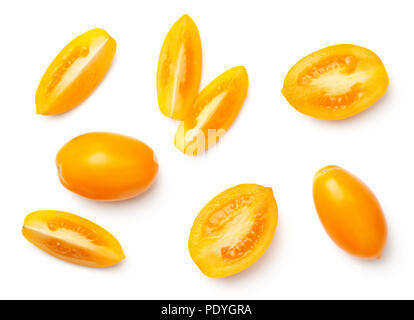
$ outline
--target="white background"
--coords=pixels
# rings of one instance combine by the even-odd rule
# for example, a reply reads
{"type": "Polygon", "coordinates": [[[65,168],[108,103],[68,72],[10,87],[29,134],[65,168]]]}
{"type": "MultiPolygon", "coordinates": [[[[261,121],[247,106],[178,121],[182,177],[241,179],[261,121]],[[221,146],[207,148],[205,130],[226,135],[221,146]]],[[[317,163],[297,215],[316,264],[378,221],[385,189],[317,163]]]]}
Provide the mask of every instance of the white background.
{"type": "Polygon", "coordinates": [[[413,148],[413,34],[414,26],[412,1],[225,1],[221,0],[197,1],[15,1],[0,2],[0,109],[1,155],[0,159],[1,229],[0,298],[82,298],[187,299],[371,298],[414,298],[414,257],[413,148]],[[202,87],[231,66],[246,65],[250,79],[249,95],[237,120],[218,146],[206,154],[195,158],[182,155],[173,145],[177,122],[163,116],[158,110],[155,80],[159,52],[165,36],[172,24],[184,13],[188,13],[198,25],[203,45],[202,87]],[[256,183],[272,187],[279,206],[279,223],[273,243],[263,257],[247,271],[225,279],[209,279],[200,272],[188,255],[187,242],[192,222],[201,208],[218,193],[239,183],[256,183]],[[323,47],[340,43],[351,43],[367,47],[378,54],[386,66],[390,79],[390,86],[385,96],[369,110],[347,120],[332,122],[317,120],[300,114],[289,105],[280,93],[286,73],[300,58],[323,47]],[[62,145],[75,136],[89,131],[111,131],[133,136],[149,144],[156,153],[161,165],[157,181],[151,190],[136,199],[117,203],[101,203],[82,198],[68,191],[59,183],[54,163],[56,153],[62,145]],[[381,261],[362,261],[341,252],[328,237],[319,222],[312,200],[312,177],[317,170],[328,164],[340,165],[363,179],[373,190],[381,202],[388,222],[389,240],[381,261]],[[61,116],[46,117],[35,114],[34,96],[40,78],[52,60],[69,41],[83,32],[96,27],[104,28],[116,39],[118,47],[112,67],[98,89],[79,107],[61,116]],[[92,269],[69,264],[47,255],[26,241],[20,233],[25,214],[41,209],[65,210],[85,217],[108,229],[122,244],[127,257],[120,265],[106,269],[92,269]]]}

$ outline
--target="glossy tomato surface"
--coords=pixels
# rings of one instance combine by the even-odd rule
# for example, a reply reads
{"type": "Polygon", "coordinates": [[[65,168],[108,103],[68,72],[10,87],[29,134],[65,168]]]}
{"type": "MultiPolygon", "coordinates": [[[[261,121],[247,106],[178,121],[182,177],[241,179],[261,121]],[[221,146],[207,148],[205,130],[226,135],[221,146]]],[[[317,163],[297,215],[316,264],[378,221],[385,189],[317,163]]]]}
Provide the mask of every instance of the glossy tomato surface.
{"type": "Polygon", "coordinates": [[[66,112],[77,106],[91,94],[105,76],[112,62],[116,49],[116,42],[105,30],[99,29],[93,29],[81,35],[69,43],[56,57],[46,71],[39,84],[36,94],[36,110],[38,114],[47,115],[54,115],[66,112]]]}
{"type": "Polygon", "coordinates": [[[125,258],[122,248],[116,238],[103,228],[88,220],[73,214],[61,211],[45,210],[34,212],[26,216],[23,227],[22,232],[25,238],[33,244],[44,251],[60,259],[76,264],[91,267],[106,267],[111,266],[119,262],[125,258]]]}
{"type": "Polygon", "coordinates": [[[188,15],[184,15],[175,23],[168,33],[164,41],[159,58],[157,76],[157,87],[159,108],[164,115],[179,120],[183,120],[192,109],[195,100],[198,94],[200,85],[202,65],[202,53],[201,42],[199,32],[195,23],[188,15]]]}
{"type": "Polygon", "coordinates": [[[175,144],[178,149],[188,155],[196,155],[204,151],[215,144],[227,131],[233,123],[240,111],[246,98],[249,84],[247,70],[242,66],[238,66],[230,69],[219,76],[203,89],[198,96],[195,102],[193,109],[181,123],[177,131],[175,138],[175,144]]]}
{"type": "Polygon", "coordinates": [[[368,49],[355,45],[343,44],[328,47],[315,52],[302,59],[291,68],[285,79],[282,93],[291,105],[300,112],[319,119],[332,120],[344,119],[355,115],[368,108],[384,95],[388,87],[389,79],[383,63],[377,55],[368,49]]]}
{"type": "Polygon", "coordinates": [[[100,132],[93,132],[76,137],[61,148],[57,155],[56,163],[60,180],[66,188],[84,197],[97,200],[123,200],[137,196],[149,188],[155,179],[158,169],[158,162],[152,149],[142,142],[134,138],[112,133],[100,132]]]}
{"type": "Polygon", "coordinates": [[[352,255],[362,258],[371,259],[380,258],[386,243],[387,233],[386,221],[380,205],[377,199],[371,190],[359,179],[342,168],[335,166],[328,166],[317,172],[314,179],[313,194],[316,210],[323,225],[327,233],[337,245],[352,255]]]}
{"type": "Polygon", "coordinates": [[[254,184],[242,184],[229,189],[221,193],[211,200],[200,212],[194,222],[188,242],[190,255],[195,263],[205,275],[214,278],[223,278],[237,273],[247,268],[257,261],[264,253],[272,241],[276,229],[278,218],[278,210],[272,189],[254,184]]]}

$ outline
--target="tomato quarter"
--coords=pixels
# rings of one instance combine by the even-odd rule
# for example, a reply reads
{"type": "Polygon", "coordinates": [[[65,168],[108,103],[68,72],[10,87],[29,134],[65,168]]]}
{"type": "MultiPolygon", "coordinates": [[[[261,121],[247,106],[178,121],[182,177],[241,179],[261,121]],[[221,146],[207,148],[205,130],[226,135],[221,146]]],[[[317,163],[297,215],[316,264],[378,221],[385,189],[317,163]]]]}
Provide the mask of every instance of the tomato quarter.
{"type": "Polygon", "coordinates": [[[105,30],[99,29],[93,29],[81,35],[72,41],[61,51],[48,68],[40,81],[36,94],[36,108],[38,114],[47,115],[54,115],[66,112],[74,108],[87,98],[103,79],[111,64],[116,50],[116,42],[105,30]]]}
{"type": "Polygon", "coordinates": [[[196,100],[193,109],[181,123],[177,131],[175,138],[175,144],[178,149],[188,155],[196,155],[204,151],[216,143],[223,136],[233,123],[240,111],[246,98],[249,84],[247,71],[242,65],[228,70],[216,78],[201,91],[196,100]]]}
{"type": "Polygon", "coordinates": [[[25,238],[33,244],[44,251],[56,257],[71,263],[91,267],[106,267],[111,266],[119,262],[125,258],[121,245],[108,231],[88,220],[73,214],[61,211],[44,210],[34,212],[26,216],[22,232],[25,238]]]}
{"type": "Polygon", "coordinates": [[[158,64],[157,79],[157,87],[159,108],[164,115],[179,120],[183,120],[192,108],[199,91],[201,77],[202,61],[202,52],[200,36],[196,24],[188,15],[183,15],[173,26],[165,38],[161,51],[158,64]]]}

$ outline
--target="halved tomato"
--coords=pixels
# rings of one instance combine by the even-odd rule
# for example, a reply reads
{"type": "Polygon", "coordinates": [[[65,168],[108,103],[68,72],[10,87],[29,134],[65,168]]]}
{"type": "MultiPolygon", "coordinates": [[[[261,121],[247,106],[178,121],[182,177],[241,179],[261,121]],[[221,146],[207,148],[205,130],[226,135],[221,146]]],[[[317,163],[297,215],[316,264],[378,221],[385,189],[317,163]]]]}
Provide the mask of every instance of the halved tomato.
{"type": "Polygon", "coordinates": [[[271,188],[267,188],[256,184],[242,184],[229,189],[221,193],[211,200],[200,212],[194,222],[189,239],[189,251],[193,260],[204,274],[213,278],[220,278],[230,276],[247,268],[259,259],[268,248],[273,238],[276,229],[278,217],[278,208],[271,188]]]}
{"type": "Polygon", "coordinates": [[[46,71],[39,84],[36,94],[36,106],[38,114],[47,115],[54,115],[66,112],[74,108],[87,98],[102,80],[107,72],[112,62],[116,49],[116,42],[105,30],[99,29],[93,29],[81,35],[73,40],[58,54],[46,71]]]}
{"type": "Polygon", "coordinates": [[[159,58],[157,76],[157,86],[158,100],[160,111],[166,116],[179,120],[183,120],[192,108],[195,100],[199,91],[201,77],[202,61],[202,52],[200,35],[195,23],[188,15],[184,15],[175,23],[168,33],[164,41],[159,58]]]}
{"type": "Polygon", "coordinates": [[[247,95],[248,87],[248,74],[244,66],[238,66],[230,69],[219,76],[203,89],[200,93],[195,102],[192,110],[180,125],[175,136],[175,144],[178,149],[188,155],[196,155],[204,151],[216,143],[225,133],[230,127],[238,115],[247,95]]]}
{"type": "Polygon", "coordinates": [[[380,205],[377,199],[371,190],[358,178],[342,168],[335,166],[327,166],[317,172],[314,179],[313,190],[313,195],[316,209],[320,219],[327,233],[337,245],[349,253],[358,257],[368,259],[379,259],[385,246],[387,235],[386,221],[380,205]]]}
{"type": "Polygon", "coordinates": [[[368,108],[384,95],[388,87],[389,79],[383,63],[377,55],[368,49],[359,46],[347,44],[341,44],[328,47],[315,52],[302,59],[291,68],[285,79],[282,93],[291,105],[300,112],[316,118],[328,120],[338,120],[353,116],[368,108]]]}
{"type": "Polygon", "coordinates": [[[125,258],[122,248],[118,241],[108,231],[88,220],[73,214],[61,211],[36,211],[26,216],[23,227],[22,232],[25,238],[33,244],[44,251],[56,257],[71,263],[91,267],[106,267],[111,266],[119,262],[125,258]]]}

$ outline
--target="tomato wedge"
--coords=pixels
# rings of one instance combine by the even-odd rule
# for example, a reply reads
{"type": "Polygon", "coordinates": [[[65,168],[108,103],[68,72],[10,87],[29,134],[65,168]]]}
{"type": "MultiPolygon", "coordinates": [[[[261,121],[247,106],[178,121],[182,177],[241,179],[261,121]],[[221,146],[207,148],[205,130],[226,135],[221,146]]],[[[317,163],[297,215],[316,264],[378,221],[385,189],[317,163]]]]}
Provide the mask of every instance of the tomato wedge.
{"type": "Polygon", "coordinates": [[[158,100],[160,111],[166,116],[179,120],[183,120],[192,108],[200,87],[202,63],[202,52],[200,35],[195,23],[188,15],[184,15],[175,23],[168,33],[164,41],[159,58],[157,76],[157,86],[158,100]]]}
{"type": "Polygon", "coordinates": [[[47,115],[54,115],[66,112],[74,108],[87,98],[102,80],[107,72],[112,62],[116,49],[116,42],[105,30],[99,29],[93,29],[81,35],[69,43],[56,57],[46,71],[39,84],[36,94],[36,108],[38,114],[47,115]]]}
{"type": "Polygon", "coordinates": [[[73,214],[61,211],[35,211],[26,216],[23,227],[22,232],[25,238],[33,244],[44,251],[56,257],[71,263],[91,267],[106,267],[111,266],[119,262],[125,258],[121,245],[108,231],[88,220],[73,214]]]}
{"type": "Polygon", "coordinates": [[[372,191],[359,179],[347,171],[337,166],[326,166],[316,173],[313,186],[313,193],[316,210],[323,225],[327,233],[337,245],[349,253],[358,257],[368,259],[379,259],[386,244],[387,230],[385,218],[383,212],[379,203],[372,191]]]}
{"type": "Polygon", "coordinates": [[[194,222],[189,239],[189,251],[193,260],[204,274],[213,278],[220,278],[229,276],[248,268],[262,256],[269,246],[272,240],[277,226],[278,212],[276,201],[271,188],[267,188],[256,184],[242,184],[229,189],[221,193],[211,200],[200,212],[194,222]]]}
{"type": "Polygon", "coordinates": [[[344,119],[355,115],[368,108],[384,95],[388,87],[389,79],[383,63],[377,55],[368,49],[359,46],[347,44],[341,44],[328,47],[315,52],[302,59],[291,68],[285,79],[282,93],[290,104],[300,112],[319,119],[332,120],[344,119]]]}
{"type": "Polygon", "coordinates": [[[216,143],[219,139],[230,127],[236,118],[242,106],[247,95],[248,87],[248,74],[244,66],[238,66],[228,70],[214,80],[201,91],[194,104],[194,108],[180,125],[175,136],[175,144],[178,149],[188,155],[196,155],[204,151],[216,143]]]}

